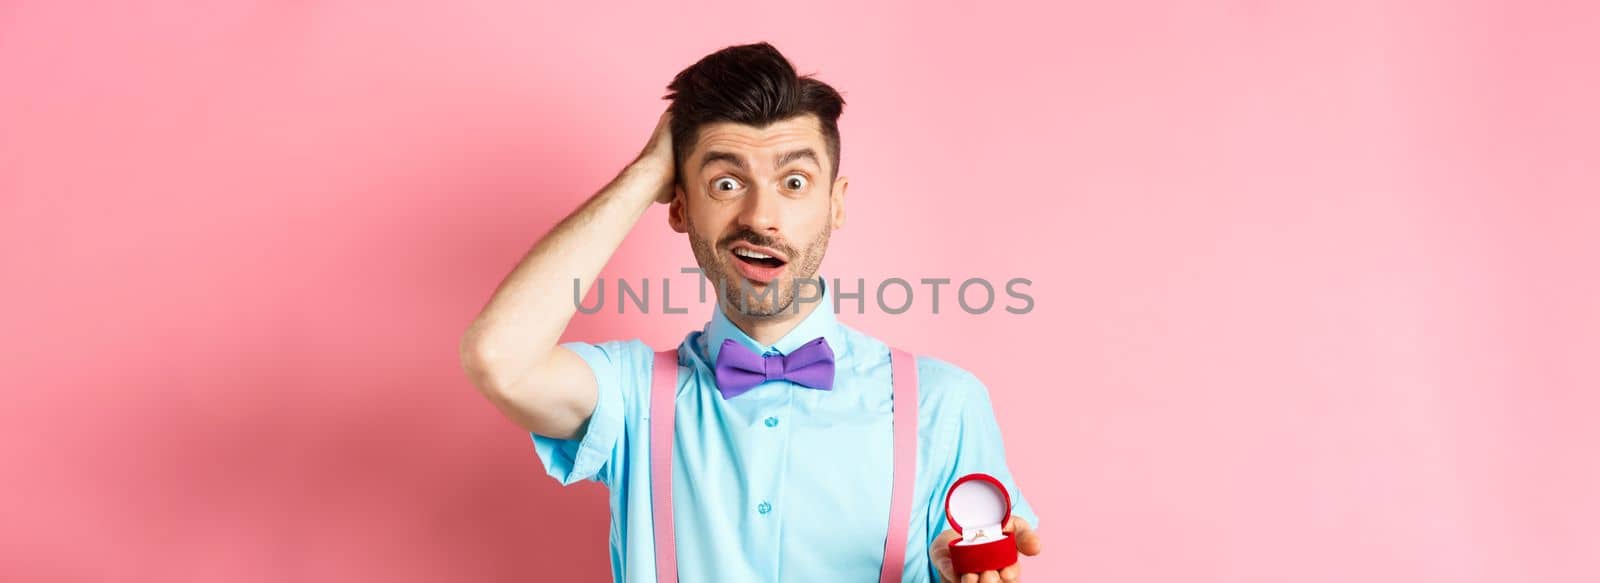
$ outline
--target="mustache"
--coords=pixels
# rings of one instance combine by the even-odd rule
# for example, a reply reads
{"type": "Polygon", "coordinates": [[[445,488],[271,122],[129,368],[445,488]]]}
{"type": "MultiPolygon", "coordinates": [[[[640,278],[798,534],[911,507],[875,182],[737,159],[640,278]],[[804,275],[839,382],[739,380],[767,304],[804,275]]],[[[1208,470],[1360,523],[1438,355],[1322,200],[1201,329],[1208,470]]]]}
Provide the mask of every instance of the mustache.
{"type": "Polygon", "coordinates": [[[787,257],[792,259],[796,256],[792,248],[775,238],[765,236],[748,229],[741,229],[722,238],[718,244],[718,248],[726,248],[730,243],[741,241],[758,246],[767,247],[781,252],[787,257]]]}

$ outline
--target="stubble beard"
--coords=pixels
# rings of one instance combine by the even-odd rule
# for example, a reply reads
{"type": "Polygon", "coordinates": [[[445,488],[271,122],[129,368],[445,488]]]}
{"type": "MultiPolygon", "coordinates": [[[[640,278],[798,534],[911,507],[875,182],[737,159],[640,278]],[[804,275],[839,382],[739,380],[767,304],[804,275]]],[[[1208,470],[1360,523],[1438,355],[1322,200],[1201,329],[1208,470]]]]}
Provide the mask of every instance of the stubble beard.
{"type": "MultiPolygon", "coordinates": [[[[702,272],[714,284],[722,304],[746,316],[756,318],[767,318],[790,312],[797,298],[800,281],[813,279],[824,256],[831,234],[831,223],[825,223],[823,232],[797,258],[791,253],[784,275],[768,284],[769,289],[755,290],[756,283],[743,277],[733,265],[728,264],[724,254],[718,253],[718,246],[700,235],[687,213],[685,218],[693,252],[702,272]],[[776,294],[769,286],[777,286],[776,294]]],[[[777,245],[764,245],[787,251],[791,248],[777,245]]]]}

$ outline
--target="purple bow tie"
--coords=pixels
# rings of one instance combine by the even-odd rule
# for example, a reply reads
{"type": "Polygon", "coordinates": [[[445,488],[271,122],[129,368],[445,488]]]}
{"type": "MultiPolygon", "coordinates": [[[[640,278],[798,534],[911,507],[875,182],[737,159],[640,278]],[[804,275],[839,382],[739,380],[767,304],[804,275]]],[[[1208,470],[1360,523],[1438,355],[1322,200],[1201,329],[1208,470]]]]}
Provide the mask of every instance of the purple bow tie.
{"type": "Polygon", "coordinates": [[[834,354],[824,338],[819,337],[785,355],[759,355],[732,339],[724,339],[715,363],[714,370],[718,388],[724,399],[733,398],[764,382],[772,380],[786,380],[815,389],[831,390],[835,374],[834,354]]]}

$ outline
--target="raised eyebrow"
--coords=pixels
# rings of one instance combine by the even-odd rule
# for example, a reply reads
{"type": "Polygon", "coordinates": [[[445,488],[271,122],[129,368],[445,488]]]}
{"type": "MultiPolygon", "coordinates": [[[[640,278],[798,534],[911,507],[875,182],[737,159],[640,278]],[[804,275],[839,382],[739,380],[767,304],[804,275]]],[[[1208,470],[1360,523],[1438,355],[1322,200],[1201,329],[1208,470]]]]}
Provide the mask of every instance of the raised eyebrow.
{"type": "Polygon", "coordinates": [[[715,161],[722,161],[730,164],[742,171],[748,171],[748,167],[742,158],[729,152],[717,151],[713,150],[706,153],[705,157],[700,166],[701,170],[715,161]]]}
{"type": "Polygon", "coordinates": [[[802,159],[809,159],[815,166],[822,167],[821,162],[814,150],[810,148],[806,148],[785,153],[775,158],[774,168],[780,168],[794,161],[802,159]]]}

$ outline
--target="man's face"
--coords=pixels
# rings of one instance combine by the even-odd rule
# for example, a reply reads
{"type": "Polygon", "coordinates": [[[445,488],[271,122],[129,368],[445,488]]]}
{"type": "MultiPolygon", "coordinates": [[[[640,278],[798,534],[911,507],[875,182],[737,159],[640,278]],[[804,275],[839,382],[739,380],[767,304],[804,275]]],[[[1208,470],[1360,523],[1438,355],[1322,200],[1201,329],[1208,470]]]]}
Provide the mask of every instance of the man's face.
{"type": "Polygon", "coordinates": [[[843,227],[843,197],[848,185],[847,178],[829,179],[832,166],[817,117],[807,114],[759,128],[724,121],[700,127],[698,139],[680,170],[682,182],[669,211],[669,222],[675,231],[688,233],[696,260],[727,306],[750,316],[765,317],[794,311],[797,294],[803,286],[807,298],[815,298],[821,288],[796,282],[810,281],[819,269],[832,230],[843,227]]]}

